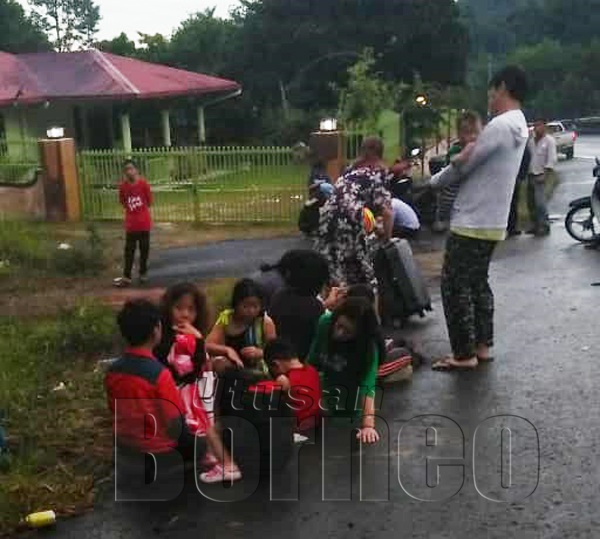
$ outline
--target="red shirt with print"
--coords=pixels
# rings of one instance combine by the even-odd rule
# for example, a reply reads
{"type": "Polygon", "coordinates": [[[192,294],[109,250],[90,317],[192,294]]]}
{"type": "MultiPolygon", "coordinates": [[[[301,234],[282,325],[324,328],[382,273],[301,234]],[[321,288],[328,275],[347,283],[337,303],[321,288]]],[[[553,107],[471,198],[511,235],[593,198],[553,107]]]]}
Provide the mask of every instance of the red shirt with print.
{"type": "Polygon", "coordinates": [[[298,421],[299,431],[304,431],[309,429],[313,426],[319,425],[320,415],[320,407],[321,391],[319,373],[312,365],[304,365],[301,369],[291,369],[287,374],[291,387],[289,404],[294,411],[298,421]]]}
{"type": "Polygon", "coordinates": [[[119,196],[120,202],[126,210],[125,227],[127,232],[147,232],[151,230],[152,225],[149,207],[153,201],[152,193],[148,183],[145,179],[141,178],[133,182],[125,181],[120,185],[119,192],[119,196]]]}

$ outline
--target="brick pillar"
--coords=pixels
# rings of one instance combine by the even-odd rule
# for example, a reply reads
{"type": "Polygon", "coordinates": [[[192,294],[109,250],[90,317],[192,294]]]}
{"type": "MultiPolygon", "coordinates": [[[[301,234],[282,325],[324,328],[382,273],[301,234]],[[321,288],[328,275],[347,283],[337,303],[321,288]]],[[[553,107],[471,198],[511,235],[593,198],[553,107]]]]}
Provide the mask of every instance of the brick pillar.
{"type": "Polygon", "coordinates": [[[346,164],[346,138],[343,132],[336,131],[332,132],[316,132],[311,134],[310,139],[310,146],[313,156],[313,160],[321,161],[325,164],[328,175],[332,182],[336,182],[343,171],[346,164]]]}
{"type": "Polygon", "coordinates": [[[81,219],[81,209],[78,176],[77,172],[74,140],[69,138],[61,139],[43,139],[38,142],[39,146],[43,175],[46,211],[46,217],[48,221],[77,221],[81,219]]]}

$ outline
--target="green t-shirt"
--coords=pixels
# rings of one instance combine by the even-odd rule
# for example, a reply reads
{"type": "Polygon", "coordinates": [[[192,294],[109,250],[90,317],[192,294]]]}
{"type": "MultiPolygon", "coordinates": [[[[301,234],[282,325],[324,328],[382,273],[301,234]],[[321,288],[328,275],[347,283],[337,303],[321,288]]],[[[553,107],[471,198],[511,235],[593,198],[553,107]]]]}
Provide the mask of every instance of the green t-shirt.
{"type": "Polygon", "coordinates": [[[330,353],[330,333],[333,315],[332,313],[326,313],[320,317],[316,336],[308,356],[306,362],[319,370],[323,378],[323,389],[338,387],[348,387],[347,404],[354,406],[354,402],[358,402],[354,411],[357,416],[362,414],[362,398],[367,397],[374,397],[376,392],[376,383],[379,364],[379,350],[376,342],[372,342],[370,358],[366,358],[370,363],[369,368],[365,373],[362,380],[356,380],[347,369],[348,354],[352,352],[352,348],[350,344],[346,351],[344,346],[339,346],[336,353],[330,353]]]}

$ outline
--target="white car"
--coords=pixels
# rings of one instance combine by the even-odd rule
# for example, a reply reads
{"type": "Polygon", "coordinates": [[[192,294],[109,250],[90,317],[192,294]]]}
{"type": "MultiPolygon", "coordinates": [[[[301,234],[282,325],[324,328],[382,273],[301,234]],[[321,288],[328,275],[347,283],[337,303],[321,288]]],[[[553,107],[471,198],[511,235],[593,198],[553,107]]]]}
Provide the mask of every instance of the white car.
{"type": "Polygon", "coordinates": [[[577,134],[575,131],[567,129],[562,122],[551,122],[547,124],[547,132],[556,140],[557,151],[563,153],[569,159],[573,159],[574,155],[575,143],[577,139],[577,134]]]}

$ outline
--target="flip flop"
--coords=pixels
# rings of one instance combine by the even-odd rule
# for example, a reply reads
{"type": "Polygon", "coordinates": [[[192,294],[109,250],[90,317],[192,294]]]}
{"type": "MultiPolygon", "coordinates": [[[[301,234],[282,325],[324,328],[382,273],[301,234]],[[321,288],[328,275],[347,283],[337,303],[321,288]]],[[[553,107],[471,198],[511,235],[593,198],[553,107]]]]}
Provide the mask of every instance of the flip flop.
{"type": "Polygon", "coordinates": [[[477,358],[465,361],[458,361],[453,357],[448,357],[438,361],[432,365],[432,370],[437,371],[441,371],[445,372],[452,371],[471,371],[475,370],[478,366],[478,362],[477,358]]]}

